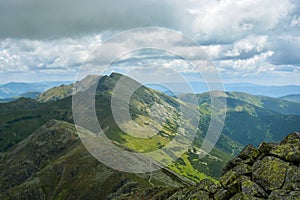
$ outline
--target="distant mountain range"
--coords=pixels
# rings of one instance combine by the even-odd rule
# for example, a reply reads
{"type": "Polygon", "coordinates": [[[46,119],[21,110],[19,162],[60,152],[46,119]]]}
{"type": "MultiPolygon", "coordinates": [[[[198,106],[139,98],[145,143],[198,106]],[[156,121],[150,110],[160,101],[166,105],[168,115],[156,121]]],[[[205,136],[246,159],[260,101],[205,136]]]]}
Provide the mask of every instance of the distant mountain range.
{"type": "Polygon", "coordinates": [[[273,86],[268,86],[258,85],[250,83],[233,83],[231,84],[225,84],[225,90],[231,92],[242,92],[254,95],[259,95],[273,97],[279,97],[288,95],[293,94],[300,94],[300,86],[298,85],[293,85],[273,86]]]}
{"type": "Polygon", "coordinates": [[[53,87],[64,84],[69,84],[72,82],[68,81],[62,81],[56,82],[58,81],[54,81],[52,82],[35,82],[31,83],[17,82],[12,82],[0,85],[0,99],[6,99],[10,98],[14,99],[23,95],[23,97],[25,93],[39,92],[43,92],[53,87]]]}
{"type": "MultiPolygon", "coordinates": [[[[260,85],[249,83],[231,83],[229,84],[224,84],[225,91],[230,92],[242,92],[254,95],[272,97],[292,101],[299,103],[300,102],[300,98],[295,96],[300,95],[300,86],[296,85],[272,86],[268,86],[260,85]]],[[[27,97],[26,94],[29,93],[35,93],[35,95],[27,96],[30,98],[34,98],[38,97],[38,93],[42,93],[51,88],[59,86],[64,84],[64,90],[72,91],[73,86],[71,81],[63,81],[59,82],[37,82],[29,83],[15,82],[11,82],[6,84],[0,85],[0,103],[9,102],[21,97],[27,97]]],[[[174,96],[178,94],[186,93],[185,85],[178,83],[169,83],[165,85],[171,86],[175,91],[171,91],[161,86],[154,84],[147,85],[147,87],[163,92],[170,96],[174,96]]],[[[203,93],[208,91],[205,83],[201,82],[190,82],[191,87],[195,93],[203,93]]],[[[44,97],[39,97],[39,100],[44,101],[44,97]]],[[[48,92],[48,97],[53,90],[48,92]]],[[[213,88],[216,84],[212,83],[213,88]]]]}
{"type": "MultiPolygon", "coordinates": [[[[260,85],[249,83],[225,83],[224,86],[224,90],[230,92],[242,92],[254,95],[274,97],[275,98],[293,94],[300,94],[300,86],[296,85],[273,86],[268,86],[260,85]]],[[[172,94],[172,93],[179,94],[186,93],[186,84],[178,83],[167,83],[168,86],[174,89],[174,91],[170,91],[158,86],[154,85],[150,85],[151,88],[164,92],[166,92],[172,94]]],[[[206,84],[202,82],[190,82],[190,85],[194,92],[195,93],[203,93],[208,91],[206,84]]],[[[210,83],[210,86],[213,88],[219,85],[215,83],[210,83]]]]}
{"type": "Polygon", "coordinates": [[[297,103],[300,103],[300,94],[291,94],[293,95],[289,95],[281,97],[279,98],[281,99],[297,103]]]}
{"type": "Polygon", "coordinates": [[[0,103],[6,103],[17,100],[18,99],[23,97],[25,98],[29,98],[34,99],[38,97],[42,92],[26,92],[28,93],[21,94],[21,95],[9,98],[0,99],[0,103]]]}

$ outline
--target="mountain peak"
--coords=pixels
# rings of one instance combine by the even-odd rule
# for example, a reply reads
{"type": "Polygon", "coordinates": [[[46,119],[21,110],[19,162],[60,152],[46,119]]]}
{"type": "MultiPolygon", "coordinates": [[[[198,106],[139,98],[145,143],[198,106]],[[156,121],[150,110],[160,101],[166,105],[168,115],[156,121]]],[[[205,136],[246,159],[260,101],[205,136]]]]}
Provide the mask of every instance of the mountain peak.
{"type": "Polygon", "coordinates": [[[112,77],[119,78],[123,76],[125,76],[121,74],[116,72],[113,72],[108,76],[112,77]]]}

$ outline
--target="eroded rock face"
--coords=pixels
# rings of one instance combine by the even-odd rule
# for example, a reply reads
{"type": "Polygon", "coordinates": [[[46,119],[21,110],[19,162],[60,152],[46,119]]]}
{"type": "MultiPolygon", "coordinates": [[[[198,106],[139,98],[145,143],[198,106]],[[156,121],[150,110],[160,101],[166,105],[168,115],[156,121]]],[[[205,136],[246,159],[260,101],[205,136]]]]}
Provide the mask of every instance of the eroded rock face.
{"type": "MultiPolygon", "coordinates": [[[[209,199],[220,200],[267,199],[281,200],[282,199],[300,199],[300,150],[300,137],[299,133],[292,133],[285,138],[280,144],[262,142],[257,149],[251,145],[246,146],[237,157],[228,162],[223,171],[223,175],[219,180],[219,184],[216,184],[208,180],[203,180],[197,185],[189,188],[185,188],[178,190],[169,191],[168,196],[164,199],[209,199]]],[[[153,196],[152,195],[141,196],[148,199],[158,199],[153,196]]]]}

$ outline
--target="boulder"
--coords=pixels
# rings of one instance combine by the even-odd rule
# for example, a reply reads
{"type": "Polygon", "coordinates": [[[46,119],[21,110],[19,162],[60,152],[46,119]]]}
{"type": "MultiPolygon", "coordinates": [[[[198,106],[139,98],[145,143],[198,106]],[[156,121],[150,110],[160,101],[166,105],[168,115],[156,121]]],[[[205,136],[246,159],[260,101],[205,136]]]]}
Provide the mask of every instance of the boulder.
{"type": "Polygon", "coordinates": [[[292,192],[285,190],[276,190],[272,191],[268,198],[270,200],[299,200],[300,198],[300,191],[292,191],[292,192]]]}
{"type": "Polygon", "coordinates": [[[257,162],[252,166],[254,171],[252,175],[252,180],[253,180],[260,185],[267,191],[270,191],[282,188],[283,185],[285,180],[285,177],[289,167],[289,164],[283,161],[278,158],[268,156],[257,162]]]}
{"type": "Polygon", "coordinates": [[[245,163],[253,163],[255,160],[260,154],[260,152],[252,145],[250,144],[248,145],[242,150],[238,156],[240,158],[243,160],[245,160],[245,163]]]}
{"type": "Polygon", "coordinates": [[[255,197],[259,197],[264,198],[268,197],[268,195],[258,184],[254,182],[249,179],[247,180],[243,180],[241,183],[241,191],[243,194],[247,194],[255,197]]]}

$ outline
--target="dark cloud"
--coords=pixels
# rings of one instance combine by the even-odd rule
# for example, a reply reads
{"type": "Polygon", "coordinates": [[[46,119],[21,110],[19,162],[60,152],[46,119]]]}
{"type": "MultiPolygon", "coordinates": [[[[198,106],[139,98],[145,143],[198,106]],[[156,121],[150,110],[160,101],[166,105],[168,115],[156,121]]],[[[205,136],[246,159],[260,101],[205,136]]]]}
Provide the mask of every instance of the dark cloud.
{"type": "Polygon", "coordinates": [[[271,42],[270,47],[274,52],[274,54],[270,57],[269,61],[271,64],[278,65],[296,65],[300,66],[300,37],[288,37],[284,38],[280,38],[282,39],[274,38],[273,42],[271,42]]]}
{"type": "Polygon", "coordinates": [[[174,2],[170,1],[160,1],[159,3],[155,0],[124,0],[120,1],[112,0],[88,0],[84,1],[78,0],[28,0],[0,0],[0,37],[4,38],[6,37],[43,38],[64,37],[82,34],[86,34],[96,32],[102,32],[108,30],[122,30],[132,28],[147,26],[166,26],[176,28],[177,8],[174,2]]]}

